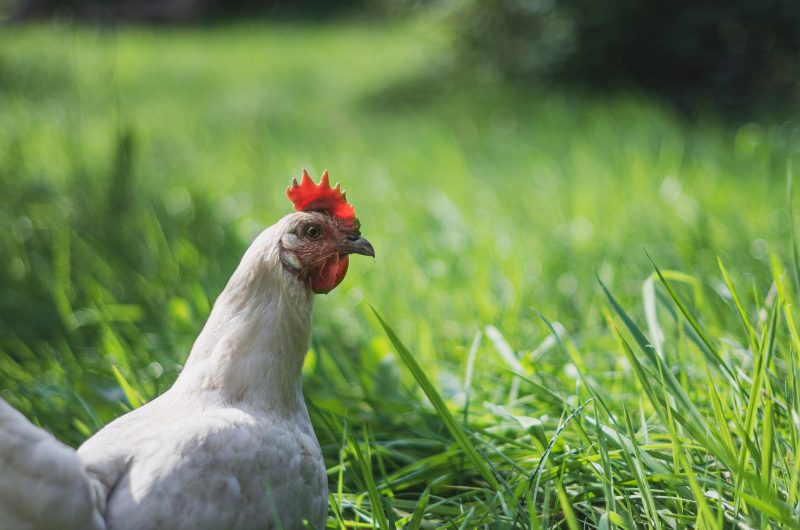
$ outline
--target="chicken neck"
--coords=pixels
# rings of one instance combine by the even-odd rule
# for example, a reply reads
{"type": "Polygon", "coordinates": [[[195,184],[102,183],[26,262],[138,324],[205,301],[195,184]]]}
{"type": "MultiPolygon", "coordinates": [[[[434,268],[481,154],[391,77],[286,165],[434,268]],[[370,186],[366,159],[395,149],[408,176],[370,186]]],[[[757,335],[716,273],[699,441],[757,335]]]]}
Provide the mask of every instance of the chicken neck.
{"type": "Polygon", "coordinates": [[[263,232],[246,252],[240,264],[216,302],[205,326],[196,340],[185,366],[174,387],[174,392],[191,392],[204,403],[208,400],[250,408],[265,409],[284,414],[291,414],[300,408],[304,408],[302,394],[302,365],[309,343],[313,297],[309,289],[286,272],[280,262],[278,249],[281,227],[279,222],[263,232]]]}

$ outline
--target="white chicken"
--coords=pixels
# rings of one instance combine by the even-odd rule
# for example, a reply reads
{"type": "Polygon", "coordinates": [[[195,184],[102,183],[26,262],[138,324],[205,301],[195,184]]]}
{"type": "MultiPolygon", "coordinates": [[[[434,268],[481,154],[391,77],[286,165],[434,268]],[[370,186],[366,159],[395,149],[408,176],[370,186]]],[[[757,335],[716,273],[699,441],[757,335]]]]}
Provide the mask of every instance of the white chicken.
{"type": "Polygon", "coordinates": [[[34,425],[0,399],[0,530],[48,529],[71,530],[284,529],[325,528],[328,489],[324,461],[303,400],[301,368],[309,344],[313,293],[327,293],[339,284],[346,274],[349,254],[375,255],[371,244],[360,235],[358,220],[338,186],[330,188],[327,171],[316,186],[304,169],[300,185],[295,179],[287,193],[296,210],[262,232],[251,245],[215,305],[176,383],[160,397],[110,423],[74,451],[34,425]]]}

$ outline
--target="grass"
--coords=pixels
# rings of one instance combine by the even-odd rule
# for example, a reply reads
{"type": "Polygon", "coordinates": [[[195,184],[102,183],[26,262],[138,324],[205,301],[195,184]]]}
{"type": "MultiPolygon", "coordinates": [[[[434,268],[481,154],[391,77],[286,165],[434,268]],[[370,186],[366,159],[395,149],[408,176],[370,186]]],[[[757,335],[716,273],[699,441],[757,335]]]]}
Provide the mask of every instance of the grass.
{"type": "Polygon", "coordinates": [[[691,124],[661,104],[637,95],[601,96],[567,91],[534,93],[477,76],[447,80],[444,30],[424,21],[381,27],[343,23],[334,26],[248,25],[172,30],[100,30],[67,25],[4,28],[0,36],[0,389],[5,399],[69,443],[77,444],[110,419],[165,390],[175,376],[219,291],[254,233],[290,210],[282,192],[301,167],[342,180],[379,258],[353,261],[348,278],[334,293],[318,299],[304,388],[328,465],[331,495],[330,528],[795,528],[800,526],[797,301],[800,291],[786,168],[797,156],[797,124],[725,126],[708,117],[691,124]]]}

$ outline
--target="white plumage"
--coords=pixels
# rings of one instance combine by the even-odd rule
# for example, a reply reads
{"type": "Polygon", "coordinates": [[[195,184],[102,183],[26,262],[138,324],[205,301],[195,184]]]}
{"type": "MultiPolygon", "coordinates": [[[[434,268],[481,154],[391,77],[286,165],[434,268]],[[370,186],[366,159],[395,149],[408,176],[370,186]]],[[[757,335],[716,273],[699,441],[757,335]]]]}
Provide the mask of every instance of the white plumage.
{"type": "Polygon", "coordinates": [[[324,212],[292,213],[264,231],[252,244],[217,301],[177,381],[167,392],[140,408],[113,421],[74,451],[31,423],[0,399],[0,529],[118,530],[179,529],[293,529],[305,527],[324,528],[327,510],[327,481],[323,459],[303,399],[301,370],[309,338],[315,279],[328,273],[348,253],[374,254],[370,245],[355,231],[324,212]],[[329,260],[311,256],[322,247],[305,236],[311,223],[320,228],[335,250],[329,260]]]}

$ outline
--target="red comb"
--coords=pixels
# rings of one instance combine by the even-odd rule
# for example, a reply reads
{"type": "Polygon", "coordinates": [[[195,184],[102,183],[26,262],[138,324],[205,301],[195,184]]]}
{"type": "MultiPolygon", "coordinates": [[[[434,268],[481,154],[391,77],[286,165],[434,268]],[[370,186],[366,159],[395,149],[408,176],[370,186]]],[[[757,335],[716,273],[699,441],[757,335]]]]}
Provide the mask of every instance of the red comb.
{"type": "Polygon", "coordinates": [[[315,184],[304,168],[300,184],[294,178],[291,186],[287,190],[287,196],[293,204],[296,211],[321,211],[326,212],[346,222],[351,223],[355,220],[354,207],[346,202],[346,193],[341,191],[339,182],[331,189],[327,170],[323,171],[319,185],[315,184]]]}

